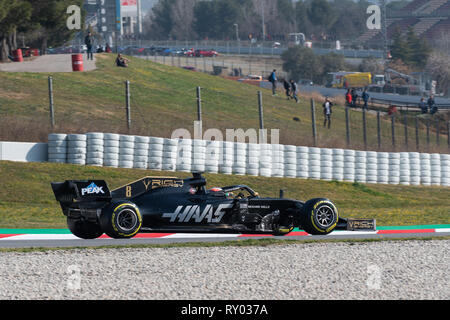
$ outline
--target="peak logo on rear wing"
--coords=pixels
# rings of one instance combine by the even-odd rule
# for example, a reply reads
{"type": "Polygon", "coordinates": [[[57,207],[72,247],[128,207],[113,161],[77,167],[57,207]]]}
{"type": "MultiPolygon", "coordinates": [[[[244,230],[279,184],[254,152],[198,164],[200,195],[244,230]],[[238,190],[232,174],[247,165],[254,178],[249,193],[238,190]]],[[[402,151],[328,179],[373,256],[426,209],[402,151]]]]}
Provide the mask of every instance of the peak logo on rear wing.
{"type": "Polygon", "coordinates": [[[105,191],[103,190],[103,186],[97,186],[93,181],[90,185],[85,188],[82,188],[81,190],[81,194],[82,196],[89,195],[94,195],[105,194],[105,191]]]}
{"type": "Polygon", "coordinates": [[[147,177],[140,180],[133,182],[122,187],[112,191],[112,196],[115,198],[131,198],[136,197],[153,189],[170,187],[179,188],[183,187],[184,183],[183,179],[174,178],[160,177],[147,177]]]}
{"type": "Polygon", "coordinates": [[[69,180],[62,183],[51,183],[57,201],[62,202],[85,201],[90,201],[98,199],[111,199],[111,194],[108,187],[106,182],[102,180],[93,180],[79,181],[69,180]]]}

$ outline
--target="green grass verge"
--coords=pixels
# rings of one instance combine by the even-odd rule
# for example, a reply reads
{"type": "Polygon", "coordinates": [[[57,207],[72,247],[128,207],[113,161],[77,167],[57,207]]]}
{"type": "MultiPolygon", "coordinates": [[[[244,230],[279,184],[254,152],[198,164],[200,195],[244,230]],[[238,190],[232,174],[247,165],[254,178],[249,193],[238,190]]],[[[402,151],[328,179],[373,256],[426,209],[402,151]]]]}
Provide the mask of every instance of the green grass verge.
{"type": "MultiPolygon", "coordinates": [[[[280,189],[284,189],[286,197],[302,200],[306,200],[317,197],[327,197],[337,203],[341,217],[360,218],[366,217],[377,219],[377,225],[385,226],[450,224],[450,188],[397,186],[389,185],[364,185],[356,183],[333,182],[296,179],[206,174],[209,187],[246,184],[259,192],[262,197],[277,197],[280,189]]],[[[105,179],[112,189],[146,176],[176,176],[182,178],[190,177],[189,173],[157,172],[139,170],[106,168],[43,163],[20,163],[1,161],[0,166],[1,187],[0,192],[0,228],[11,229],[66,229],[65,219],[58,204],[55,200],[50,186],[51,182],[75,179],[105,179]]]]}

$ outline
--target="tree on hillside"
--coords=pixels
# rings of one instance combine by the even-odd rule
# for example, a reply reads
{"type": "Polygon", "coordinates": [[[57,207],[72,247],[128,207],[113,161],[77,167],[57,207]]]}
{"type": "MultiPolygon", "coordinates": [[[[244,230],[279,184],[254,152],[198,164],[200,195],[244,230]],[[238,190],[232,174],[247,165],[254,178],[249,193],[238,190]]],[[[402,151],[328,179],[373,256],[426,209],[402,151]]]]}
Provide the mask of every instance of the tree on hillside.
{"type": "Polygon", "coordinates": [[[170,36],[174,23],[172,15],[172,6],[175,2],[175,0],[160,0],[152,9],[150,30],[151,30],[155,38],[166,39],[170,36]]]}
{"type": "Polygon", "coordinates": [[[425,39],[421,39],[415,34],[414,30],[411,26],[408,30],[406,37],[406,43],[409,48],[410,52],[409,59],[408,63],[421,69],[422,69],[426,66],[427,60],[431,52],[431,50],[427,43],[425,39]]]}
{"type": "Polygon", "coordinates": [[[391,48],[391,53],[393,60],[400,60],[404,63],[410,67],[421,69],[425,67],[427,59],[430,54],[431,50],[426,41],[420,38],[415,34],[414,30],[411,26],[407,32],[405,37],[402,33],[398,28],[394,33],[391,48]]]}
{"type": "Polygon", "coordinates": [[[438,91],[448,95],[450,94],[450,55],[447,53],[435,51],[430,54],[425,71],[433,76],[433,79],[437,81],[438,91]]]}
{"type": "Polygon", "coordinates": [[[297,81],[300,79],[310,79],[317,83],[323,83],[326,79],[328,73],[348,69],[344,56],[335,53],[331,53],[324,55],[316,55],[312,49],[298,46],[286,50],[282,55],[283,65],[283,70],[289,73],[291,78],[297,81]]]}
{"type": "Polygon", "coordinates": [[[309,32],[308,31],[310,23],[308,19],[307,7],[305,3],[302,1],[298,1],[295,5],[295,9],[294,13],[295,17],[295,26],[296,32],[301,32],[305,34],[309,32]]]}
{"type": "Polygon", "coordinates": [[[332,38],[336,40],[343,39],[355,39],[364,33],[367,29],[366,25],[367,15],[366,11],[370,3],[366,1],[355,2],[351,0],[341,0],[333,2],[333,17],[330,17],[332,22],[328,32],[332,38]]]}
{"type": "Polygon", "coordinates": [[[212,1],[199,1],[194,7],[194,15],[193,28],[201,38],[212,38],[219,39],[232,38],[234,34],[234,24],[240,20],[241,12],[236,0],[214,0],[212,1]]]}
{"type": "Polygon", "coordinates": [[[328,31],[329,27],[334,23],[336,17],[333,9],[330,4],[327,0],[312,0],[312,1],[308,10],[308,18],[310,22],[318,28],[320,32],[324,32],[328,31]]]}
{"type": "Polygon", "coordinates": [[[397,27],[392,37],[392,44],[390,47],[390,52],[392,56],[393,60],[401,59],[404,63],[405,62],[409,60],[410,52],[409,53],[410,48],[408,46],[406,42],[403,38],[401,30],[397,27]]]}
{"type": "Polygon", "coordinates": [[[20,26],[28,25],[32,11],[31,5],[27,1],[5,0],[0,3],[0,60],[3,61],[7,60],[12,51],[17,49],[17,31],[20,26]]]}
{"type": "Polygon", "coordinates": [[[311,79],[314,81],[318,81],[318,75],[322,73],[323,69],[320,63],[320,59],[314,53],[312,49],[304,47],[298,46],[287,49],[282,55],[283,65],[283,70],[289,73],[291,78],[297,81],[301,79],[311,79]]]}
{"type": "Polygon", "coordinates": [[[194,7],[194,14],[193,27],[196,33],[203,39],[212,35],[216,33],[215,26],[215,21],[216,17],[215,4],[214,2],[200,1],[194,7]]]}

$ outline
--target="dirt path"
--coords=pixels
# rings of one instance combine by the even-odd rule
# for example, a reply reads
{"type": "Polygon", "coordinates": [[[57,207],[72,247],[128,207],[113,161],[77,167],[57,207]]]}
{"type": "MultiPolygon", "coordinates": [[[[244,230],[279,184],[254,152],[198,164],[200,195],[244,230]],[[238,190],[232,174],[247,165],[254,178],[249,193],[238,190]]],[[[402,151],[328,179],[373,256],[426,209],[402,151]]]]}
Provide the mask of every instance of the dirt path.
{"type": "MultiPolygon", "coordinates": [[[[48,55],[40,56],[35,59],[18,63],[17,62],[3,63],[0,64],[0,71],[11,72],[72,72],[72,67],[71,54],[56,54],[54,55],[48,55]]],[[[84,71],[91,71],[96,69],[95,60],[95,54],[93,62],[92,60],[87,61],[87,57],[84,53],[83,57],[84,71]]]]}

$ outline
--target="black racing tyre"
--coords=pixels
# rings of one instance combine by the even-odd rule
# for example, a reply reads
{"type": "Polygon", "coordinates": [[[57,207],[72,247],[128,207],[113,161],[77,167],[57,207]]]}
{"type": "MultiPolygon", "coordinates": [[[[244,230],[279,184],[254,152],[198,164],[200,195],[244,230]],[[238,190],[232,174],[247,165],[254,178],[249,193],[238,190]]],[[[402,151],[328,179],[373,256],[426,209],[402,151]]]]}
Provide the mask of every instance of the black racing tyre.
{"type": "Polygon", "coordinates": [[[142,225],[142,217],[138,207],[134,204],[130,202],[121,202],[112,204],[104,210],[100,218],[100,225],[103,231],[110,237],[116,239],[126,239],[134,237],[139,231],[142,225]]]}
{"type": "Polygon", "coordinates": [[[301,228],[308,233],[312,235],[326,235],[332,232],[335,228],[339,220],[339,216],[338,211],[336,207],[330,200],[326,199],[314,199],[305,203],[304,208],[301,219],[301,228]]]}
{"type": "Polygon", "coordinates": [[[99,237],[104,234],[99,224],[85,220],[77,219],[67,218],[67,224],[69,229],[73,234],[79,238],[88,240],[89,239],[95,239],[99,237]]]}

